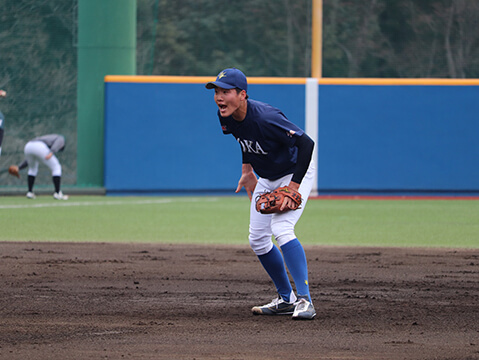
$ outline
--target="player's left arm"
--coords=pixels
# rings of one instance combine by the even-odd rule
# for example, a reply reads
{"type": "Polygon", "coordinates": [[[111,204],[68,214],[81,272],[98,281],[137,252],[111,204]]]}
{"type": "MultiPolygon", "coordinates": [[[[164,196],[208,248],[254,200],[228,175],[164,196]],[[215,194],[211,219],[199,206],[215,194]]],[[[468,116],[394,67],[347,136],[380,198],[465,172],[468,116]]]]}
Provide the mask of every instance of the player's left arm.
{"type": "Polygon", "coordinates": [[[50,151],[45,158],[47,160],[48,160],[56,153],[63,150],[65,145],[65,140],[63,136],[61,135],[57,135],[52,144],[50,147],[50,151]]]}
{"type": "Polygon", "coordinates": [[[50,149],[52,153],[56,153],[63,150],[65,146],[65,138],[61,135],[57,135],[52,144],[50,147],[50,149]]]}
{"type": "MultiPolygon", "coordinates": [[[[301,183],[307,171],[311,161],[314,148],[314,142],[307,134],[303,133],[302,135],[297,137],[295,145],[298,149],[296,168],[291,181],[288,186],[294,190],[298,191],[301,183]]],[[[294,208],[294,203],[292,199],[286,198],[281,208],[281,211],[287,207],[294,208]]]]}
{"type": "Polygon", "coordinates": [[[304,177],[307,171],[311,161],[314,148],[314,141],[305,133],[301,134],[303,135],[297,137],[295,145],[298,149],[296,168],[291,181],[299,185],[304,177]]]}

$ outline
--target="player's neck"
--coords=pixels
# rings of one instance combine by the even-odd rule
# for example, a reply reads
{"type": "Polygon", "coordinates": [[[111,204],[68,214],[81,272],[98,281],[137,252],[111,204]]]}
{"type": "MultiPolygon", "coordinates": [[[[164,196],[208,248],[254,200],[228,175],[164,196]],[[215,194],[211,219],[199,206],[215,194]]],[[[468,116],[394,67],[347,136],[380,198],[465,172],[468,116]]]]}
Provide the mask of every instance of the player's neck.
{"type": "Polygon", "coordinates": [[[245,119],[247,112],[247,101],[245,100],[241,102],[240,105],[235,111],[232,115],[233,119],[239,122],[243,121],[245,119]]]}

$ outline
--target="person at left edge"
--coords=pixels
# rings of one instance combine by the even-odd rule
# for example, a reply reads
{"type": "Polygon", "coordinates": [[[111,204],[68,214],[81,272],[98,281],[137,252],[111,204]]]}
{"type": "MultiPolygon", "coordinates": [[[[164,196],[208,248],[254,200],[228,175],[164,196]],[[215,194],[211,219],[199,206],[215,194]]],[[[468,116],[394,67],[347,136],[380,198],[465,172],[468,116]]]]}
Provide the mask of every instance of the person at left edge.
{"type": "MultiPolygon", "coordinates": [[[[5,119],[3,114],[0,110],[0,154],[1,156],[2,145],[4,134],[4,119],[5,119]]],[[[0,97],[6,97],[7,94],[5,90],[1,90],[0,88],[0,97]]]]}
{"type": "Polygon", "coordinates": [[[55,153],[63,151],[65,147],[65,140],[64,136],[57,134],[49,134],[47,135],[39,136],[27,142],[24,149],[25,160],[17,166],[20,171],[28,166],[28,191],[26,195],[27,199],[33,199],[36,197],[33,191],[35,180],[38,173],[39,165],[41,163],[45,165],[51,170],[53,183],[55,191],[53,195],[54,199],[59,200],[67,200],[68,196],[63,194],[61,190],[61,185],[62,167],[59,161],[55,155],[55,153]]]}

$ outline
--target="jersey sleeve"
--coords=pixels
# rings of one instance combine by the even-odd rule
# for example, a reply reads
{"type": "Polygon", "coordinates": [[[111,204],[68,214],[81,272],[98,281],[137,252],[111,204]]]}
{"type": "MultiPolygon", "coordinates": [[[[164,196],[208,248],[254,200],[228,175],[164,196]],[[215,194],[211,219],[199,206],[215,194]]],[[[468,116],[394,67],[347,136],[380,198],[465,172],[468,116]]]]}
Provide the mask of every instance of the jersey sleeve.
{"type": "Polygon", "coordinates": [[[279,111],[275,114],[271,114],[265,118],[268,128],[268,133],[271,138],[284,143],[289,146],[294,146],[297,137],[303,136],[304,131],[296,125],[287,119],[285,115],[279,111]]]}
{"type": "Polygon", "coordinates": [[[23,160],[21,164],[20,162],[19,166],[18,164],[19,170],[21,170],[27,167],[28,165],[27,160],[23,160]]]}
{"type": "Polygon", "coordinates": [[[306,173],[308,169],[309,165],[311,161],[314,148],[314,141],[305,133],[297,138],[296,145],[298,149],[298,153],[297,157],[296,168],[292,178],[292,181],[300,184],[306,173]]]}
{"type": "Polygon", "coordinates": [[[50,148],[53,153],[55,153],[63,149],[65,145],[65,140],[63,136],[57,136],[54,140],[50,148]]]}

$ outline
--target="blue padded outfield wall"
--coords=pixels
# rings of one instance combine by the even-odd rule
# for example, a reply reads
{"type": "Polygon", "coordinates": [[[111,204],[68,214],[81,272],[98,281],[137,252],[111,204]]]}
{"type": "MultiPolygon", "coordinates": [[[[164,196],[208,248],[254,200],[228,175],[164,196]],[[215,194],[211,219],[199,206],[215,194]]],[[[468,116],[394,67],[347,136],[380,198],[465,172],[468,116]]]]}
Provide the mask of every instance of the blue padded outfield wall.
{"type": "Polygon", "coordinates": [[[479,191],[479,86],[366,86],[327,85],[319,87],[319,189],[333,191],[337,190],[436,191],[479,191]]]}
{"type": "MultiPolygon", "coordinates": [[[[107,81],[105,87],[105,159],[104,183],[107,193],[118,192],[194,192],[201,191],[234,193],[241,173],[241,153],[240,146],[232,135],[223,135],[217,115],[217,107],[213,99],[214,91],[205,89],[205,83],[215,78],[203,79],[190,79],[198,83],[121,82],[107,81]]],[[[304,112],[305,94],[303,85],[258,85],[250,84],[248,91],[250,95],[282,108],[293,122],[304,128],[304,112]]]]}
{"type": "MultiPolygon", "coordinates": [[[[322,193],[479,193],[479,81],[456,80],[428,81],[358,81],[354,83],[322,79],[317,81],[315,96],[316,104],[306,104],[307,79],[251,78],[248,92],[251,98],[269,103],[280,108],[290,120],[306,130],[313,129],[313,133],[307,133],[317,141],[317,192],[322,193]],[[315,126],[311,126],[311,116],[305,115],[316,106],[315,126]]],[[[105,83],[105,134],[104,183],[107,193],[220,192],[233,195],[241,173],[241,159],[240,146],[231,135],[223,136],[218,120],[212,90],[206,90],[203,84],[215,78],[193,77],[163,77],[107,76],[105,83]]]]}

